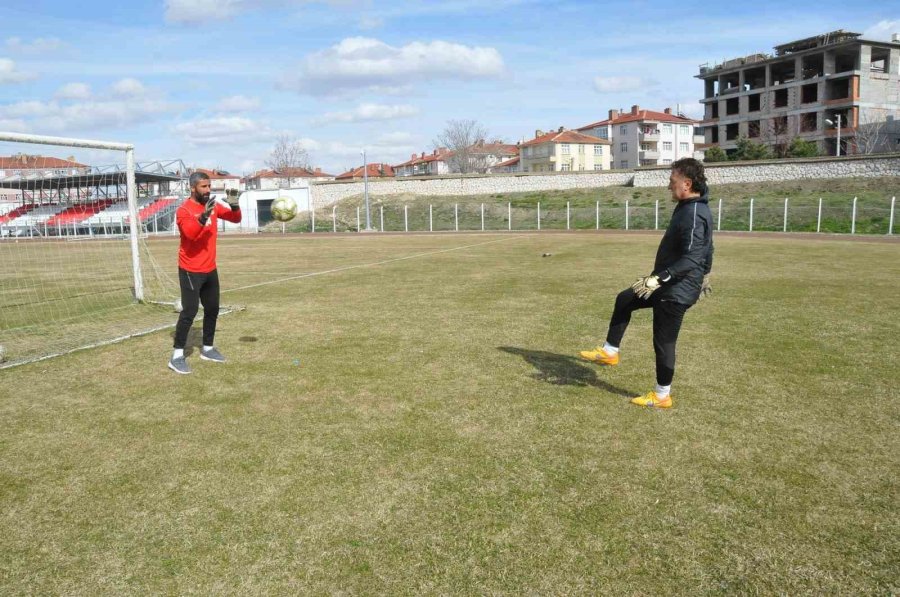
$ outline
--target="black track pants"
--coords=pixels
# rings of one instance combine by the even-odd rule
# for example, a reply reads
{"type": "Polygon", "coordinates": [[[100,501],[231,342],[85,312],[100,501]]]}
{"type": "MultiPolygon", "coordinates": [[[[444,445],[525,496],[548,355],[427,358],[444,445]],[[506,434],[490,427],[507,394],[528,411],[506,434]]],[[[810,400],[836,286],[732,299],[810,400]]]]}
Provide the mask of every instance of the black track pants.
{"type": "Polygon", "coordinates": [[[619,347],[634,311],[647,308],[653,308],[653,341],[656,358],[656,380],[659,385],[670,386],[673,380],[676,355],[676,343],[685,313],[690,305],[660,300],[653,295],[648,299],[639,299],[632,289],[628,288],[617,295],[606,341],[613,346],[619,347]]]}
{"type": "Polygon", "coordinates": [[[174,344],[174,349],[184,349],[191,326],[201,303],[204,307],[203,328],[203,345],[213,346],[219,307],[220,288],[217,270],[207,273],[195,273],[179,268],[179,278],[181,293],[182,310],[177,321],[174,344]]]}

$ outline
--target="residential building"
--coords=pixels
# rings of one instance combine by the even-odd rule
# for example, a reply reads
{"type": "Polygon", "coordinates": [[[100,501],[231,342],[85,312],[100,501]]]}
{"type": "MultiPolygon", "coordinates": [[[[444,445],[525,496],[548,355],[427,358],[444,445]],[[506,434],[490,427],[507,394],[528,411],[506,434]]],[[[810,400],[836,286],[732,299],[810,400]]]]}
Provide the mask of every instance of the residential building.
{"type": "Polygon", "coordinates": [[[334,180],[333,175],[322,172],[321,168],[316,167],[313,171],[308,168],[296,167],[277,170],[270,169],[259,171],[243,179],[245,190],[268,190],[286,188],[295,188],[306,187],[310,181],[334,180]]]}
{"type": "Polygon", "coordinates": [[[445,148],[439,148],[434,150],[431,154],[421,153],[421,155],[413,154],[408,161],[393,167],[394,172],[396,177],[417,176],[437,176],[451,173],[447,162],[450,152],[445,148]]]}
{"type": "Polygon", "coordinates": [[[670,108],[666,108],[661,112],[643,109],[635,104],[628,113],[610,109],[608,119],[578,128],[580,132],[608,140],[611,144],[612,155],[611,162],[613,168],[624,169],[652,165],[665,165],[685,157],[693,157],[702,160],[702,152],[698,151],[696,145],[705,141],[696,131],[697,121],[679,114],[674,114],[670,108]]]}
{"type": "Polygon", "coordinates": [[[471,170],[477,173],[489,173],[494,171],[493,168],[499,164],[519,155],[519,149],[517,145],[503,143],[500,139],[486,144],[483,140],[479,140],[476,144],[468,148],[469,158],[472,166],[471,170]]]}
{"type": "Polygon", "coordinates": [[[240,190],[241,182],[241,176],[233,175],[226,171],[222,170],[215,170],[199,168],[194,168],[192,172],[204,173],[208,175],[210,180],[210,189],[212,193],[220,192],[224,192],[228,190],[240,190]]]}
{"type": "Polygon", "coordinates": [[[356,180],[362,180],[365,178],[364,173],[370,179],[387,178],[391,178],[395,177],[393,167],[388,164],[380,163],[368,163],[365,173],[363,166],[352,169],[335,177],[335,180],[341,180],[345,181],[356,180]]]}
{"type": "Polygon", "coordinates": [[[518,156],[497,164],[492,167],[491,173],[510,173],[519,172],[520,164],[520,157],[518,156]]]}
{"type": "Polygon", "coordinates": [[[90,173],[90,167],[74,161],[74,156],[65,159],[36,155],[29,155],[20,153],[13,156],[5,157],[0,157],[0,178],[19,176],[25,177],[35,175],[43,177],[62,176],[72,176],[90,173]]]}
{"type": "MultiPolygon", "coordinates": [[[[10,178],[74,176],[82,174],[89,174],[92,169],[88,166],[74,161],[74,157],[69,157],[65,159],[38,155],[30,155],[19,153],[12,156],[0,157],[0,179],[10,178]]],[[[21,201],[22,197],[21,191],[12,189],[0,189],[0,202],[5,203],[21,201]]]]}
{"type": "Polygon", "coordinates": [[[520,167],[522,172],[550,172],[596,170],[610,170],[610,140],[604,139],[560,127],[557,131],[546,133],[540,130],[535,131],[535,138],[521,144],[519,148],[520,167]]]}
{"type": "Polygon", "coordinates": [[[757,53],[711,65],[701,65],[697,77],[704,82],[704,121],[707,143],[716,144],[727,152],[733,151],[742,136],[781,149],[796,137],[816,143],[823,154],[835,154],[840,136],[841,153],[863,153],[900,149],[900,71],[900,36],[894,34],[892,42],[863,39],[859,34],[839,30],[775,46],[773,54],[757,53]]]}

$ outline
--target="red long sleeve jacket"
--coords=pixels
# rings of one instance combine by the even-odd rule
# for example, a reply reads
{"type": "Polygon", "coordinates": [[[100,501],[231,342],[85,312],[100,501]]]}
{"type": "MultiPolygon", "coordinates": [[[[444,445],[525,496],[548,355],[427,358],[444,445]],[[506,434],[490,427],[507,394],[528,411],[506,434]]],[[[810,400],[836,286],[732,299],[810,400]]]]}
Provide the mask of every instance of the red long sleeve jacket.
{"type": "Polygon", "coordinates": [[[189,197],[176,211],[176,221],[180,233],[179,264],[180,268],[193,273],[208,273],[216,269],[216,246],[218,217],[237,224],[241,221],[241,211],[233,211],[227,206],[217,203],[205,225],[200,224],[199,219],[205,208],[204,204],[198,202],[189,197]]]}

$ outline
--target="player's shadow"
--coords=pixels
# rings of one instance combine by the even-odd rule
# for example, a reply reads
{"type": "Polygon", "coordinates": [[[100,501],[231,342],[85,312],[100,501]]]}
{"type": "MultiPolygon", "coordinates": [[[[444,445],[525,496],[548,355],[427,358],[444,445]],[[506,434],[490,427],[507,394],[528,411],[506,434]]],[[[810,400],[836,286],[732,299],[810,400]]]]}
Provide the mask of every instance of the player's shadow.
{"type": "Polygon", "coordinates": [[[531,376],[540,381],[556,385],[592,386],[603,390],[609,393],[625,397],[632,397],[633,393],[613,385],[597,377],[594,366],[581,361],[575,356],[564,355],[543,351],[523,349],[515,347],[502,346],[497,348],[508,353],[520,356],[538,371],[531,376]]]}
{"type": "MultiPolygon", "coordinates": [[[[195,327],[192,327],[189,331],[184,350],[185,357],[188,357],[192,355],[195,347],[200,347],[202,343],[202,330],[195,327]]],[[[174,329],[170,335],[174,342],[175,334],[174,329]]]]}

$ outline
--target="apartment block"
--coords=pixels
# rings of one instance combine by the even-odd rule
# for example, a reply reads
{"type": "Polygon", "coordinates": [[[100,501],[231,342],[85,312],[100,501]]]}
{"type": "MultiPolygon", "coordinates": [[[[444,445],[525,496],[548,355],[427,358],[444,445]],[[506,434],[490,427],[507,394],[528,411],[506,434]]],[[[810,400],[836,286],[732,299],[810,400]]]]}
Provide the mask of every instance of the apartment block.
{"type": "Polygon", "coordinates": [[[701,65],[697,77],[704,82],[704,118],[702,122],[707,144],[717,144],[727,152],[734,149],[739,138],[744,137],[778,148],[790,143],[796,137],[815,142],[822,153],[833,155],[837,152],[837,140],[840,135],[840,154],[896,150],[900,147],[900,130],[897,126],[900,118],[900,36],[894,34],[892,42],[863,39],[860,34],[839,30],[775,46],[773,54],[757,53],[711,65],[701,65]]]}
{"type": "Polygon", "coordinates": [[[596,170],[610,170],[610,141],[560,127],[557,131],[546,133],[540,130],[535,131],[535,138],[521,144],[519,148],[519,164],[521,172],[550,172],[596,170]]]}
{"type": "Polygon", "coordinates": [[[650,165],[665,165],[685,157],[693,157],[701,160],[703,155],[697,146],[705,141],[696,131],[697,121],[682,115],[674,114],[670,107],[661,112],[643,109],[635,104],[628,113],[610,109],[608,119],[578,128],[579,132],[609,140],[611,144],[611,164],[613,168],[624,169],[650,165]]]}

